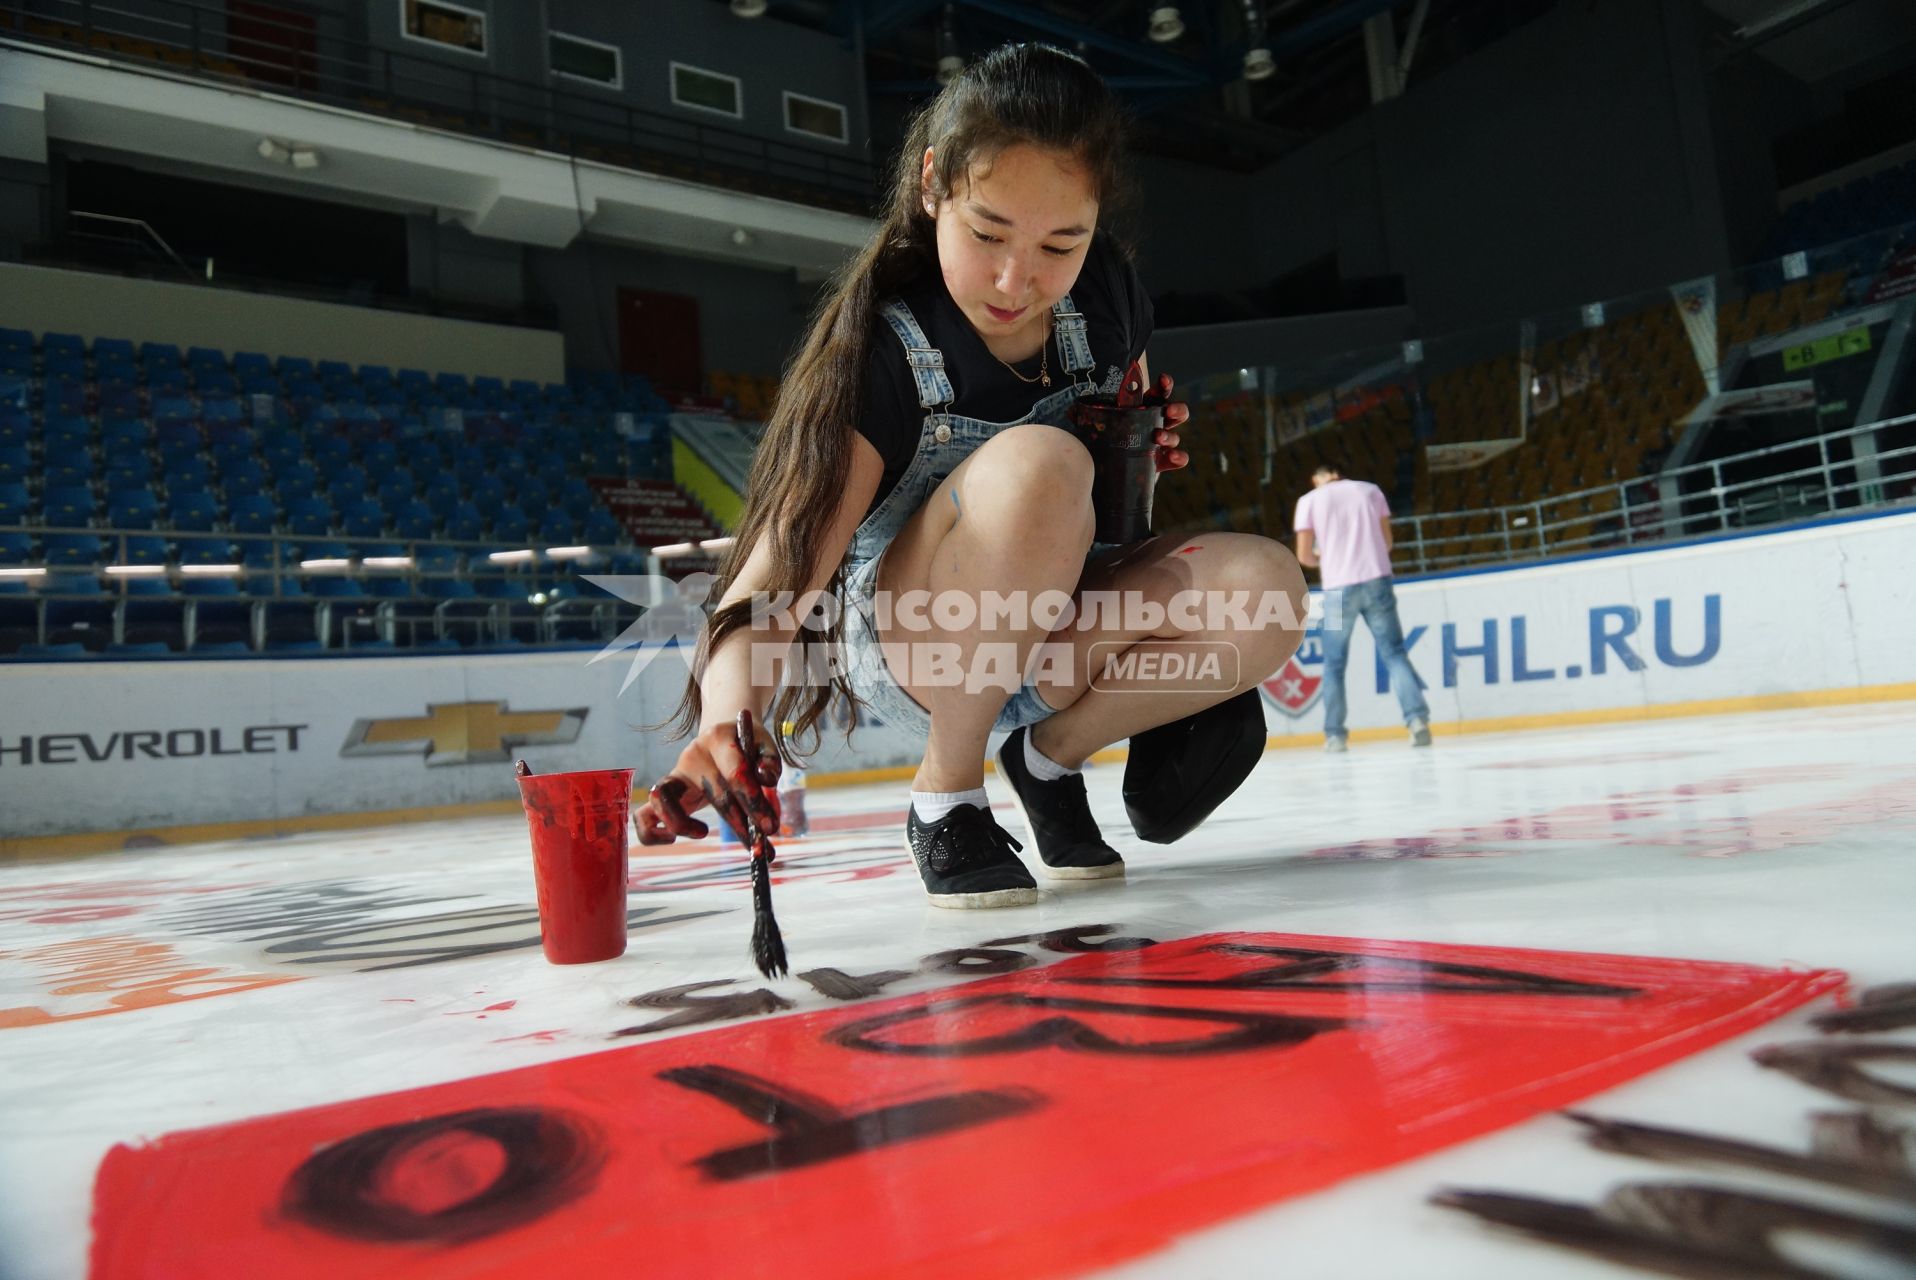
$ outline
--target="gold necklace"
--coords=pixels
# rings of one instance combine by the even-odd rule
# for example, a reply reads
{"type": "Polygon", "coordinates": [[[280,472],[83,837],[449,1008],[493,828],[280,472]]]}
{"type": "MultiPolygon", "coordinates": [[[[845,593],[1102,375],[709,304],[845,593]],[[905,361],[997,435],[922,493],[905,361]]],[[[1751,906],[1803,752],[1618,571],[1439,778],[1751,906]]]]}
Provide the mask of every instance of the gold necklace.
{"type": "Polygon", "coordinates": [[[1008,362],[994,355],[995,359],[1017,378],[1027,384],[1036,383],[1048,388],[1052,383],[1048,373],[1048,351],[1050,339],[1050,324],[1048,319],[1044,343],[1041,347],[1041,363],[1039,373],[1033,377],[1024,375],[1008,362]]]}

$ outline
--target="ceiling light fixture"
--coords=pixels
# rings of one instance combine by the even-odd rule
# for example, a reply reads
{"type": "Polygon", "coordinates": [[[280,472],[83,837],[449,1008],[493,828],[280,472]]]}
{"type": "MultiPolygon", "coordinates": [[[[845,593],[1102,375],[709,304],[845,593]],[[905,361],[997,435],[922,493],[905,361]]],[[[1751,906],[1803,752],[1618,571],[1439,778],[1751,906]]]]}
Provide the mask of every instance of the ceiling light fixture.
{"type": "Polygon", "coordinates": [[[1185,33],[1185,27],[1177,6],[1161,6],[1152,10],[1149,16],[1148,37],[1155,43],[1166,44],[1176,41],[1185,33]]]}
{"type": "Polygon", "coordinates": [[[745,19],[754,19],[764,15],[768,7],[767,0],[730,0],[730,9],[735,16],[745,19]]]}
{"type": "Polygon", "coordinates": [[[1245,79],[1251,81],[1261,81],[1269,78],[1275,73],[1276,67],[1274,58],[1269,49],[1260,45],[1246,52],[1243,62],[1243,74],[1245,79]]]}

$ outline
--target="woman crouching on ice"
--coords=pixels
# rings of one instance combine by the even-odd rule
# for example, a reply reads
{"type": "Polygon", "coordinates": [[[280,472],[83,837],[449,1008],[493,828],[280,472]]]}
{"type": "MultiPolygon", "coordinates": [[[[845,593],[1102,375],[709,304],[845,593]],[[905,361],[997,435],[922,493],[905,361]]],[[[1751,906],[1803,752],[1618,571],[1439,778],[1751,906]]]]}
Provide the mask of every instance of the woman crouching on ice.
{"type": "MultiPolygon", "coordinates": [[[[1152,308],[1126,253],[1098,224],[1121,184],[1123,117],[1115,97],[1083,60],[1044,45],[1015,45],[973,63],[920,113],[907,138],[882,226],[835,282],[784,381],[754,463],[742,520],[720,575],[724,586],[675,727],[698,730],[667,780],[720,791],[742,766],[733,731],[743,708],[759,726],[790,724],[813,740],[834,696],[858,697],[887,723],[923,735],[905,837],[933,904],[989,908],[1035,902],[1038,890],[1015,841],[993,818],[982,780],[989,734],[1009,732],[996,758],[1023,811],[1041,869],[1056,879],[1122,875],[1124,864],[1091,817],[1080,767],[1094,751],[1250,691],[1282,665],[1300,642],[1306,587],[1292,554],[1263,536],[1211,532],[1114,548],[1093,543],[1092,456],[1065,423],[1078,397],[1114,393],[1152,334],[1152,308]],[[1262,626],[1207,608],[1166,609],[1175,596],[1249,602],[1262,626]],[[1210,687],[1157,687],[1141,671],[1211,671],[1210,687]],[[1091,592],[1127,607],[1074,609],[1091,592]],[[1153,662],[1107,662],[1130,651],[1153,662]],[[1192,659],[1234,651],[1223,664],[1192,659]]],[[[658,844],[707,831],[656,789],[638,816],[641,840],[658,844]]],[[[1159,471],[1186,466],[1177,433],[1157,435],[1159,471]]],[[[1182,424],[1189,409],[1171,404],[1165,426],[1182,424]]]]}

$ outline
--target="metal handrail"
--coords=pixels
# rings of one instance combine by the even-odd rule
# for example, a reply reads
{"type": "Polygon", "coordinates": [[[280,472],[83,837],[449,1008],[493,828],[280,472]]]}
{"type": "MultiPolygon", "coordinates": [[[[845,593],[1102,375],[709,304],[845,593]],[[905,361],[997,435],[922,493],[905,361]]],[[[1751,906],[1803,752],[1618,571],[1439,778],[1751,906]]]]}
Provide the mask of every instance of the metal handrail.
{"type": "MultiPolygon", "coordinates": [[[[1916,422],[1912,414],[1803,438],[1535,500],[1503,506],[1423,513],[1393,518],[1394,552],[1419,572],[1548,557],[1619,544],[1638,545],[1674,540],[1717,521],[1719,527],[1761,527],[1736,524],[1730,499],[1797,480],[1816,479],[1827,509],[1835,509],[1835,499],[1881,485],[1881,479],[1838,481],[1836,471],[1908,458],[1911,475],[1916,475],[1916,446],[1879,450],[1848,458],[1833,458],[1830,444],[1870,436],[1884,429],[1916,422]],[[1424,534],[1428,523],[1487,516],[1495,519],[1504,544],[1499,552],[1445,551],[1441,548],[1478,542],[1485,532],[1431,537],[1424,534]],[[1726,482],[1724,470],[1808,449],[1817,450],[1817,463],[1726,482]],[[1616,528],[1575,538],[1551,538],[1551,533],[1605,518],[1619,521],[1616,528]],[[1599,512],[1563,514],[1564,507],[1601,497],[1612,497],[1615,504],[1599,512]],[[1684,493],[1681,482],[1707,474],[1709,487],[1684,493]],[[1632,498],[1632,490],[1654,494],[1647,498],[1632,498]],[[1408,537],[1395,536],[1398,528],[1407,529],[1408,537]],[[1689,509],[1699,502],[1710,504],[1699,510],[1689,509]]],[[[1879,502],[1858,504],[1856,511],[1897,505],[1879,502]]]]}
{"type": "Polygon", "coordinates": [[[156,229],[142,219],[77,210],[69,210],[67,217],[132,227],[142,231],[162,252],[169,259],[189,276],[195,275],[193,270],[160,234],[156,229]]]}
{"type": "Polygon", "coordinates": [[[0,0],[0,39],[64,49],[77,45],[137,67],[156,63],[199,79],[242,83],[264,92],[390,114],[416,123],[681,176],[689,166],[699,180],[759,194],[770,190],[822,206],[869,214],[877,194],[877,169],[863,156],[842,156],[550,84],[520,80],[384,47],[330,37],[318,41],[312,29],[260,15],[246,17],[250,26],[277,29],[313,41],[313,48],[279,48],[286,57],[260,56],[275,51],[262,41],[226,34],[227,10],[181,0],[151,0],[166,12],[135,12],[88,0],[0,0]]]}

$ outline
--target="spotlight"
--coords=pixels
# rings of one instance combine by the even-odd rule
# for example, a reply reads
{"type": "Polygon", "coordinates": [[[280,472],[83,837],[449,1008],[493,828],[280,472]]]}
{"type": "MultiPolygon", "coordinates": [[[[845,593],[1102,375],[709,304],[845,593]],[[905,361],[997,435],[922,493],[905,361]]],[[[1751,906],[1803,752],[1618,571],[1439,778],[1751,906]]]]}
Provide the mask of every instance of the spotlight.
{"type": "Polygon", "coordinates": [[[289,153],[286,147],[269,138],[262,138],[259,142],[256,149],[261,158],[276,162],[284,162],[288,157],[289,153]]]}
{"type": "Polygon", "coordinates": [[[1274,74],[1276,69],[1275,60],[1269,49],[1260,46],[1246,52],[1243,62],[1243,74],[1245,79],[1251,81],[1260,81],[1268,78],[1274,74]]]}
{"type": "Polygon", "coordinates": [[[965,65],[964,59],[956,54],[946,54],[937,59],[936,82],[942,86],[950,84],[963,72],[965,65]]]}
{"type": "Polygon", "coordinates": [[[730,10],[736,17],[747,19],[753,19],[763,16],[767,10],[767,0],[730,0],[730,10]]]}
{"type": "Polygon", "coordinates": [[[1184,34],[1185,27],[1177,6],[1162,6],[1152,10],[1149,16],[1148,36],[1151,41],[1162,44],[1174,42],[1184,34]]]}
{"type": "Polygon", "coordinates": [[[309,148],[301,148],[290,151],[290,162],[295,169],[310,170],[318,167],[320,163],[320,157],[317,152],[309,148]]]}

